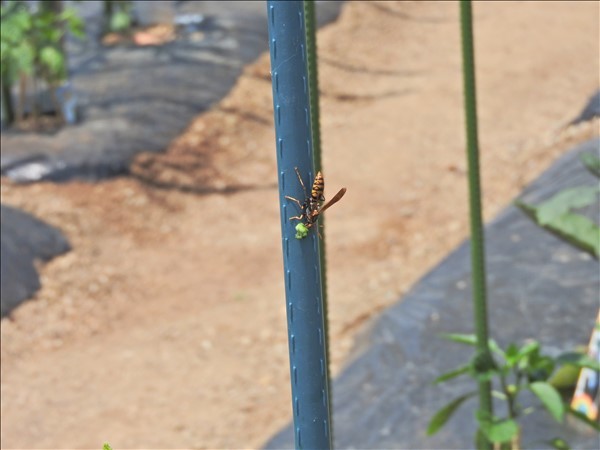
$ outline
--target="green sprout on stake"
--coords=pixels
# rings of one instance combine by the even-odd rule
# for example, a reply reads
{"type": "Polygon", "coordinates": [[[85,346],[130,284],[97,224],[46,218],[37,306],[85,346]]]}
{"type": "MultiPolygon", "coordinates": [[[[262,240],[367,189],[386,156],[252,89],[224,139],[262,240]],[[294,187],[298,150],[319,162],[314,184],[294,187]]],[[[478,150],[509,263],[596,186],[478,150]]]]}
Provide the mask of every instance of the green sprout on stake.
{"type": "Polygon", "coordinates": [[[304,223],[298,223],[295,228],[296,230],[296,236],[295,234],[296,239],[303,239],[308,235],[309,229],[304,223]]]}

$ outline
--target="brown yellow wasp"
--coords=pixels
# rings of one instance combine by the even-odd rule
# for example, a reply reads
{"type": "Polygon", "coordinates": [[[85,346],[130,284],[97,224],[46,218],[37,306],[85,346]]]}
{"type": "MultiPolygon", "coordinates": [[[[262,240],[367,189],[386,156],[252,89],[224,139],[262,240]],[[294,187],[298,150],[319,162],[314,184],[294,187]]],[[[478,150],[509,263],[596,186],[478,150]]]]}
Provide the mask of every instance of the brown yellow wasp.
{"type": "Polygon", "coordinates": [[[307,191],[297,167],[295,167],[296,174],[305,194],[305,198],[302,203],[297,199],[289,196],[285,196],[286,199],[293,201],[297,204],[301,212],[298,216],[293,216],[288,220],[299,220],[302,222],[296,226],[296,238],[299,239],[306,237],[310,229],[317,221],[320,215],[327,209],[339,201],[346,194],[346,187],[340,189],[332,199],[322,204],[320,202],[325,201],[324,192],[324,181],[321,171],[318,172],[313,182],[310,197],[307,191]]]}

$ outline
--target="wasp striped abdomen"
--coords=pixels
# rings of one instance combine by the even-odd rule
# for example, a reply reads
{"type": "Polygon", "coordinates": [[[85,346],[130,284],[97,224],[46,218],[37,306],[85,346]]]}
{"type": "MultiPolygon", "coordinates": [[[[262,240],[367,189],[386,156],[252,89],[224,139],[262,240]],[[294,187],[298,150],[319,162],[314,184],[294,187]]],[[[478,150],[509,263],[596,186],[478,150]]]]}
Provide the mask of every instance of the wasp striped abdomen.
{"type": "Polygon", "coordinates": [[[319,171],[314,179],[311,191],[311,195],[312,199],[316,202],[325,200],[324,193],[324,179],[321,172],[319,171]]]}

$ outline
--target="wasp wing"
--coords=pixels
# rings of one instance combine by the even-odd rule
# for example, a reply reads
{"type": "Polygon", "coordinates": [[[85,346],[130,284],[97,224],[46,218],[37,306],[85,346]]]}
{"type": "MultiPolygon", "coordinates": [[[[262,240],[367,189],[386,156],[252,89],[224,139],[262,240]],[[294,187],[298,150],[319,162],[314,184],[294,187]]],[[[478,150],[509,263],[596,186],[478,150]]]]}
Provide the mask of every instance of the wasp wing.
{"type": "Polygon", "coordinates": [[[327,209],[336,203],[344,196],[346,192],[346,188],[345,187],[339,190],[337,194],[319,208],[318,214],[322,213],[327,209]]]}

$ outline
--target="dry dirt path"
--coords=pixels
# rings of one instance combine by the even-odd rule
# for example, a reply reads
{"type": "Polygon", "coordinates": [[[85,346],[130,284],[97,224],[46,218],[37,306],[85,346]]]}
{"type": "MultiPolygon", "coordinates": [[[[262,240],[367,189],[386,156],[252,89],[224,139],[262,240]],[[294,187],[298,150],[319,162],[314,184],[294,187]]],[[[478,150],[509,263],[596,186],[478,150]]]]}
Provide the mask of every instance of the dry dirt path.
{"type": "MultiPolygon", "coordinates": [[[[248,68],[230,95],[211,112],[196,119],[165,155],[140,157],[133,170],[137,177],[90,184],[14,186],[2,179],[2,201],[22,208],[63,229],[75,250],[42,268],[43,289],[2,323],[1,448],[98,448],[106,440],[116,448],[256,448],[290,419],[288,370],[274,148],[268,56],[248,68]],[[204,193],[152,188],[140,178],[204,193]]],[[[348,2],[337,22],[319,32],[324,168],[329,188],[348,187],[344,202],[328,213],[328,256],[333,370],[338,372],[351,347],[354,333],[379,311],[399,298],[413,283],[467,235],[466,188],[457,3],[449,2],[348,2]]],[[[598,86],[598,4],[594,2],[495,2],[474,5],[485,218],[490,219],[555,158],[574,143],[598,134],[598,122],[558,133],[598,86]]]]}

